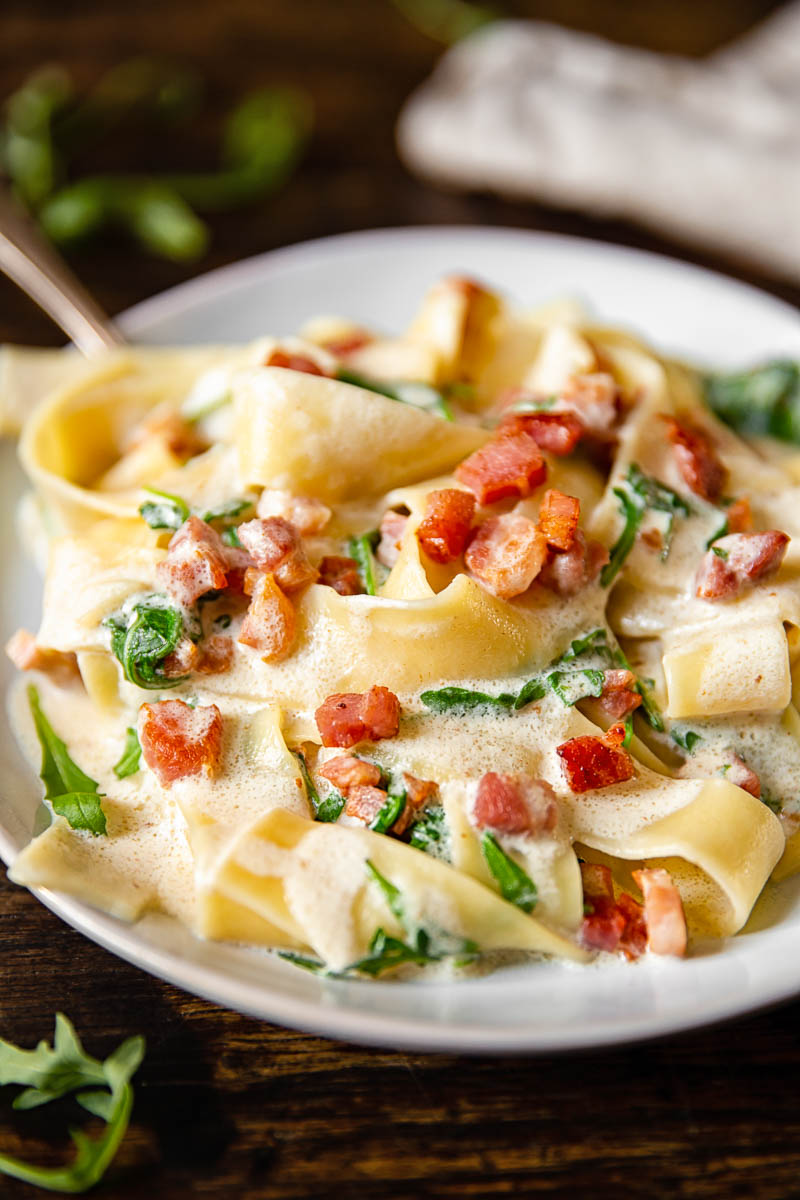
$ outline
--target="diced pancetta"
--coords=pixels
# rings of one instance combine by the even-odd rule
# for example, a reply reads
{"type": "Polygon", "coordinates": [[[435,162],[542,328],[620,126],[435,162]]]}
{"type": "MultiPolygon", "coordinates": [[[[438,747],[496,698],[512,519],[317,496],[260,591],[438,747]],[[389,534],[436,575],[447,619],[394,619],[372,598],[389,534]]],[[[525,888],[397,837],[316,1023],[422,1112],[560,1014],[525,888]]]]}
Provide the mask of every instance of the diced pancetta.
{"type": "Polygon", "coordinates": [[[347,815],[362,821],[370,826],[375,820],[388,799],[387,792],[375,786],[358,784],[350,788],[347,796],[345,811],[347,815]]]}
{"type": "Polygon", "coordinates": [[[377,787],[382,779],[381,769],[374,764],[355,757],[351,755],[340,755],[328,760],[318,768],[318,773],[340,791],[346,794],[349,789],[357,785],[377,787]]]}
{"type": "Polygon", "coordinates": [[[562,761],[566,781],[571,790],[578,794],[591,790],[605,787],[631,779],[635,773],[634,763],[626,749],[619,744],[618,727],[613,725],[604,737],[586,735],[575,737],[555,748],[562,761]]]}
{"type": "Polygon", "coordinates": [[[726,510],[727,533],[734,533],[751,532],[753,524],[753,520],[750,503],[748,497],[741,497],[732,503],[726,510]]]}
{"type": "Polygon", "coordinates": [[[563,597],[572,596],[595,579],[601,569],[609,560],[608,550],[598,541],[588,541],[579,528],[568,551],[552,553],[543,566],[538,579],[539,583],[563,597]]]}
{"type": "Polygon", "coordinates": [[[734,753],[730,755],[730,760],[725,769],[725,779],[746,791],[757,799],[761,797],[761,786],[759,776],[744,760],[734,753]]]}
{"type": "Polygon", "coordinates": [[[384,686],[373,686],[368,692],[335,694],[327,698],[314,714],[324,747],[349,748],[364,740],[375,741],[396,736],[399,729],[400,706],[397,696],[384,686]]]}
{"type": "Polygon", "coordinates": [[[254,582],[250,604],[242,622],[238,641],[257,650],[265,662],[276,661],[286,656],[292,648],[296,634],[296,616],[292,603],[278,585],[273,575],[269,573],[258,574],[254,582]]]}
{"type": "Polygon", "coordinates": [[[488,590],[500,598],[510,599],[525,592],[542,569],[547,557],[547,544],[545,536],[537,528],[533,521],[521,514],[511,513],[491,518],[479,527],[465,551],[465,563],[470,573],[488,590]]]}
{"type": "Polygon", "coordinates": [[[194,670],[201,674],[209,675],[225,673],[232,665],[234,654],[234,644],[231,637],[224,635],[212,635],[202,641],[198,649],[198,655],[194,665],[194,670]]]}
{"type": "Polygon", "coordinates": [[[144,760],[164,786],[168,787],[177,780],[202,773],[212,777],[218,768],[221,752],[223,726],[221,713],[216,705],[192,707],[180,700],[175,699],[143,704],[140,710],[138,734],[144,760]]]}
{"type": "Polygon", "coordinates": [[[570,378],[558,398],[557,409],[563,409],[574,414],[584,431],[594,438],[603,441],[612,437],[620,414],[621,397],[619,388],[611,374],[606,371],[574,375],[570,378]]]}
{"type": "Polygon", "coordinates": [[[259,498],[256,510],[259,518],[281,517],[288,521],[302,537],[320,533],[329,522],[332,514],[331,509],[320,501],[311,497],[296,496],[287,491],[276,489],[264,489],[259,498]]]}
{"type": "Polygon", "coordinates": [[[228,560],[225,546],[215,529],[195,515],[188,518],[170,539],[166,558],[157,566],[157,580],[177,603],[187,607],[193,605],[199,597],[210,591],[225,589],[227,582],[228,560]]]}
{"type": "Polygon", "coordinates": [[[337,339],[324,342],[323,347],[328,353],[339,359],[343,359],[363,348],[374,340],[373,336],[365,330],[354,329],[352,333],[337,339]]]}
{"type": "Polygon", "coordinates": [[[523,432],[500,432],[482,447],[462,462],[455,470],[456,478],[473,492],[480,504],[486,505],[507,497],[526,497],[546,479],[547,467],[536,443],[523,432]]]}
{"type": "Polygon", "coordinates": [[[425,514],[417,529],[416,533],[420,546],[428,557],[439,563],[448,563],[460,557],[467,544],[475,509],[475,499],[471,492],[450,488],[432,491],[427,497],[425,514]]]}
{"type": "Polygon", "coordinates": [[[297,529],[283,517],[256,518],[240,525],[237,531],[242,547],[247,551],[258,568],[274,575],[276,582],[282,591],[289,593],[296,591],[316,580],[318,572],[309,562],[297,529]]]}
{"type": "Polygon", "coordinates": [[[558,801],[552,788],[546,781],[532,776],[490,772],[484,775],[478,783],[473,810],[473,818],[477,828],[488,828],[509,834],[520,833],[536,835],[552,831],[558,822],[558,801]]]}
{"type": "Polygon", "coordinates": [[[270,367],[279,367],[323,377],[326,373],[320,365],[308,356],[297,354],[289,353],[280,349],[275,349],[270,354],[263,365],[270,367]]]}
{"type": "Polygon", "coordinates": [[[790,539],[787,534],[776,530],[730,534],[716,540],[701,561],[696,577],[696,594],[699,598],[712,601],[729,599],[738,595],[749,586],[768,579],[777,572],[783,560],[790,539]]]}
{"type": "Polygon", "coordinates": [[[583,427],[575,415],[569,412],[543,412],[539,413],[511,413],[504,417],[499,427],[500,432],[524,432],[542,449],[556,456],[565,456],[571,454],[583,435],[583,427]]]}
{"type": "Polygon", "coordinates": [[[6,653],[17,669],[22,671],[35,670],[45,673],[64,683],[79,679],[79,673],[76,654],[72,652],[65,652],[41,646],[30,632],[24,629],[18,629],[5,646],[6,653]]]}
{"type": "Polygon", "coordinates": [[[643,907],[625,892],[615,898],[611,872],[607,867],[597,864],[581,863],[581,868],[584,896],[584,916],[581,928],[581,941],[589,948],[611,953],[622,952],[629,958],[638,958],[646,947],[646,931],[643,907]]]}
{"type": "Polygon", "coordinates": [[[642,704],[642,696],[636,689],[636,676],[628,669],[609,669],[604,672],[604,685],[600,700],[600,706],[603,712],[614,721],[621,721],[642,704]]]}
{"type": "Polygon", "coordinates": [[[568,551],[574,543],[580,514],[580,502],[577,498],[567,495],[556,489],[548,489],[543,495],[538,516],[538,528],[544,535],[550,548],[556,551],[568,551]]]}
{"type": "Polygon", "coordinates": [[[720,498],[727,476],[727,470],[719,458],[710,436],[704,431],[687,423],[680,422],[672,417],[665,417],[668,438],[672,444],[674,457],[683,480],[695,494],[712,503],[720,498]]]}
{"type": "Polygon", "coordinates": [[[438,786],[435,782],[419,779],[408,773],[403,772],[402,776],[406,797],[406,802],[401,813],[389,831],[396,836],[401,836],[408,828],[428,802],[438,791],[438,786]]]}
{"type": "Polygon", "coordinates": [[[632,875],[644,896],[644,918],[647,936],[647,949],[653,954],[681,956],[685,955],[687,944],[687,931],[686,920],[680,895],[668,872],[662,868],[647,868],[633,871],[632,875]]]}
{"type": "Polygon", "coordinates": [[[199,655],[198,647],[190,638],[182,637],[176,646],[174,651],[164,658],[160,666],[160,674],[169,679],[176,679],[190,673],[195,668],[199,655]]]}
{"type": "Polygon", "coordinates": [[[347,596],[362,594],[364,589],[357,562],[353,558],[342,556],[325,556],[320,562],[318,567],[319,573],[318,584],[331,587],[340,595],[347,596]]]}
{"type": "Polygon", "coordinates": [[[165,411],[161,406],[137,426],[127,443],[125,448],[127,452],[137,448],[150,438],[156,438],[162,441],[168,450],[179,459],[187,459],[203,452],[208,448],[208,443],[199,435],[195,426],[183,418],[177,411],[165,411]]]}
{"type": "Polygon", "coordinates": [[[376,557],[385,567],[392,568],[399,558],[400,544],[408,519],[408,514],[389,509],[382,518],[379,529],[380,535],[380,540],[376,550],[376,557]]]}

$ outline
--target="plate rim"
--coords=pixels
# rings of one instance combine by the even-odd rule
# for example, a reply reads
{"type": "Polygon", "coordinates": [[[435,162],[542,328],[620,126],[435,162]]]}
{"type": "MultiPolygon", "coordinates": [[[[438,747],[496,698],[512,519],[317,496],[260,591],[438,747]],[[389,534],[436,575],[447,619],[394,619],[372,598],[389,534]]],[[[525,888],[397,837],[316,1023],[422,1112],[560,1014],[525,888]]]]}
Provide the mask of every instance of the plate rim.
{"type": "MultiPolygon", "coordinates": [[[[535,1025],[493,1029],[461,1022],[441,1023],[355,1008],[326,1005],[323,998],[310,1000],[286,993],[271,982],[260,984],[225,974],[220,968],[197,962],[136,935],[137,925],[124,922],[73,897],[44,888],[30,888],[33,895],[60,919],[117,957],[181,989],[246,1015],[312,1034],[365,1045],[426,1052],[481,1054],[542,1054],[575,1052],[633,1044],[712,1026],[787,1001],[800,991],[800,963],[795,977],[783,978],[777,970],[773,979],[762,982],[757,999],[749,998],[743,1003],[734,993],[718,995],[710,1005],[706,996],[700,1018],[688,1011],[667,1016],[650,1013],[623,1031],[617,1023],[600,1022],[570,1030],[551,1030],[535,1025]]],[[[123,310],[114,320],[133,339],[156,327],[161,318],[172,317],[234,293],[285,265],[319,262],[349,249],[366,250],[375,245],[478,238],[482,241],[521,241],[532,247],[538,244],[575,253],[575,249],[684,273],[702,285],[704,281],[772,306],[800,330],[800,312],[792,304],[755,285],[668,254],[590,238],[513,227],[466,224],[379,227],[315,238],[272,249],[208,271],[123,310]]],[[[0,824],[0,855],[8,864],[17,847],[0,824]]]]}

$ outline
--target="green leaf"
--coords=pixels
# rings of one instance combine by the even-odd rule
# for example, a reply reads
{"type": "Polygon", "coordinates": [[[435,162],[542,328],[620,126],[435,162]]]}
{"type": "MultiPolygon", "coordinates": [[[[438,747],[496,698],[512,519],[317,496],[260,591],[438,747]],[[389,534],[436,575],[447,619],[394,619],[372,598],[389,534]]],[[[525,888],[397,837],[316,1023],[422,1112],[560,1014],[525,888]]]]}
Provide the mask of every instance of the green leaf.
{"type": "Polygon", "coordinates": [[[572,706],[580,700],[589,697],[601,697],[605,684],[605,678],[603,670],[591,669],[569,671],[558,671],[550,673],[546,679],[546,683],[557,697],[567,706],[572,706]]]}
{"type": "Polygon", "coordinates": [[[489,870],[498,884],[502,897],[526,912],[531,912],[537,903],[537,889],[535,884],[521,867],[502,849],[493,833],[487,831],[482,837],[481,848],[489,870]]]}
{"type": "Polygon", "coordinates": [[[633,736],[634,731],[633,720],[633,713],[629,712],[624,719],[624,724],[625,732],[622,743],[623,748],[627,748],[629,746],[633,736]]]}
{"type": "Polygon", "coordinates": [[[444,808],[440,806],[431,806],[423,811],[422,815],[412,826],[410,836],[410,845],[419,850],[439,857],[447,835],[446,828],[446,818],[444,808]]]}
{"type": "Polygon", "coordinates": [[[106,1129],[98,1139],[91,1139],[78,1130],[69,1130],[77,1152],[72,1162],[64,1167],[39,1167],[0,1153],[0,1172],[46,1190],[72,1194],[84,1192],[98,1182],[111,1162],[126,1131],[133,1103],[133,1090],[129,1081],[141,1062],[146,1047],[141,1037],[128,1039],[103,1063],[86,1054],[71,1024],[63,1014],[57,1013],[53,1048],[44,1040],[32,1051],[25,1051],[0,1039],[0,1085],[17,1084],[26,1086],[13,1105],[22,1110],[38,1107],[73,1092],[83,1108],[106,1121],[106,1129]]]}
{"type": "Polygon", "coordinates": [[[789,360],[775,360],[748,371],[726,374],[708,374],[702,381],[705,399],[712,411],[723,421],[739,433],[755,435],[767,435],[796,444],[800,443],[800,364],[789,360]]]}
{"type": "Polygon", "coordinates": [[[406,794],[404,790],[401,794],[389,794],[386,801],[369,827],[373,831],[377,833],[385,833],[391,828],[402,813],[406,803],[406,794]]]}
{"type": "Polygon", "coordinates": [[[400,890],[381,874],[381,873],[371,860],[367,859],[365,865],[368,876],[379,888],[383,895],[391,912],[405,929],[406,925],[406,911],[400,890]]]}
{"type": "Polygon", "coordinates": [[[543,698],[546,693],[546,686],[539,677],[535,677],[524,685],[513,702],[513,706],[514,710],[519,710],[528,704],[543,698]]]}
{"type": "Polygon", "coordinates": [[[374,549],[380,537],[379,531],[370,531],[362,535],[350,539],[348,545],[349,556],[356,562],[361,579],[367,594],[373,596],[377,595],[378,581],[378,565],[374,555],[374,549]]]}
{"type": "Polygon", "coordinates": [[[712,553],[723,561],[727,561],[729,557],[729,554],[727,550],[721,547],[714,545],[711,546],[712,553]]]}
{"type": "Polygon", "coordinates": [[[246,497],[239,497],[220,504],[204,512],[201,516],[202,521],[210,524],[219,521],[231,521],[254,506],[254,501],[246,497]]]}
{"type": "Polygon", "coordinates": [[[226,545],[241,549],[242,545],[239,538],[237,530],[234,525],[223,530],[221,534],[221,539],[226,545]]]}
{"type": "Polygon", "coordinates": [[[37,735],[42,751],[40,775],[45,787],[45,799],[49,800],[55,812],[65,817],[72,828],[91,832],[95,836],[107,834],[106,818],[102,808],[98,784],[84,773],[71,758],[65,744],[56,734],[42,710],[37,689],[31,684],[26,691],[37,735]]]}
{"type": "Polygon", "coordinates": [[[126,740],[122,755],[113,768],[114,772],[120,780],[136,773],[140,768],[141,748],[135,727],[127,727],[126,732],[126,740]]]}
{"type": "Polygon", "coordinates": [[[626,489],[614,488],[613,493],[618,499],[625,523],[621,534],[610,550],[609,562],[601,569],[600,578],[602,586],[607,587],[612,583],[633,548],[638,530],[644,515],[645,507],[634,500],[626,489]]]}
{"type": "Polygon", "coordinates": [[[460,715],[475,710],[496,709],[507,711],[515,705],[514,695],[504,694],[494,697],[484,693],[458,687],[447,687],[442,689],[424,691],[420,696],[421,702],[433,712],[460,715]]]}
{"type": "Polygon", "coordinates": [[[180,610],[172,606],[166,596],[154,594],[107,619],[104,623],[112,629],[111,649],[123,666],[125,678],[140,687],[151,690],[174,687],[186,681],[187,677],[167,678],[160,669],[164,659],[174,651],[184,631],[184,621],[180,610]]]}
{"type": "Polygon", "coordinates": [[[396,401],[434,413],[448,421],[453,421],[453,415],[442,392],[426,384],[412,381],[402,381],[390,383],[373,379],[341,366],[336,373],[335,378],[350,385],[379,394],[396,401]]]}
{"type": "Polygon", "coordinates": [[[187,503],[180,497],[152,487],[148,487],[144,489],[162,498],[158,502],[152,501],[145,501],[139,508],[139,513],[148,525],[154,529],[179,529],[190,516],[190,509],[187,503]]]}
{"type": "Polygon", "coordinates": [[[699,734],[691,730],[683,730],[673,729],[670,735],[673,741],[680,747],[690,753],[692,753],[694,749],[703,739],[699,734]]]}
{"type": "Polygon", "coordinates": [[[655,478],[645,475],[636,464],[632,463],[629,467],[626,480],[634,492],[641,497],[647,508],[665,512],[679,514],[687,518],[691,513],[691,508],[684,498],[672,489],[655,478]]]}
{"type": "Polygon", "coordinates": [[[559,659],[557,663],[565,663],[592,652],[607,653],[607,631],[603,628],[597,628],[586,635],[572,641],[570,647],[559,659]]]}
{"type": "Polygon", "coordinates": [[[332,791],[323,799],[321,799],[318,807],[315,813],[315,820],[321,823],[335,823],[341,814],[345,806],[345,799],[338,791],[332,791]]]}

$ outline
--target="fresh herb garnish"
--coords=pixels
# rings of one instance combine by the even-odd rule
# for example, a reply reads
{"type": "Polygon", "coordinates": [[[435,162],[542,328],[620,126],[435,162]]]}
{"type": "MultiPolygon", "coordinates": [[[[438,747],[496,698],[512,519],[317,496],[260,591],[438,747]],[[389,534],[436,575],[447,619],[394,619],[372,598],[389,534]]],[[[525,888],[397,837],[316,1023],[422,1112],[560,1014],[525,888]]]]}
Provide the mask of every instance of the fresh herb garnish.
{"type": "Polygon", "coordinates": [[[672,740],[680,747],[690,753],[692,753],[694,749],[703,739],[699,734],[692,730],[684,730],[674,729],[669,732],[672,740]]]}
{"type": "Polygon", "coordinates": [[[447,687],[436,690],[429,690],[421,693],[420,700],[427,708],[436,713],[448,713],[459,715],[478,709],[495,708],[506,712],[514,706],[515,697],[507,693],[496,697],[478,691],[457,687],[447,687]]]}
{"type": "Polygon", "coordinates": [[[680,495],[659,481],[643,474],[638,465],[631,463],[622,487],[613,488],[613,494],[617,497],[625,523],[622,532],[610,551],[609,562],[603,567],[600,577],[602,586],[610,586],[633,548],[639,528],[646,512],[651,510],[665,513],[669,516],[663,538],[662,561],[668,557],[674,530],[674,520],[676,515],[687,517],[692,513],[690,507],[680,495]]]}
{"type": "Polygon", "coordinates": [[[399,402],[434,413],[448,421],[453,421],[453,415],[442,392],[424,383],[403,381],[389,383],[373,379],[341,366],[337,371],[335,378],[342,382],[382,395],[399,402]]]}
{"type": "Polygon", "coordinates": [[[291,751],[298,763],[309,803],[316,821],[323,823],[333,823],[338,819],[345,804],[344,798],[336,791],[331,792],[326,798],[321,798],[310,774],[304,754],[298,750],[291,751]]]}
{"type": "Polygon", "coordinates": [[[406,801],[406,794],[404,790],[395,794],[388,793],[387,799],[370,825],[370,829],[377,833],[386,833],[391,828],[401,815],[405,807],[406,801]]]}
{"type": "Polygon", "coordinates": [[[139,508],[139,514],[152,529],[168,529],[177,530],[190,517],[190,508],[182,498],[153,487],[148,487],[144,489],[159,497],[159,501],[144,501],[139,508]]]}
{"type": "Polygon", "coordinates": [[[42,754],[40,776],[45,786],[45,799],[49,800],[55,813],[65,818],[73,829],[91,832],[95,837],[107,833],[106,818],[101,803],[102,796],[99,792],[97,783],[85,774],[73,761],[64,742],[56,734],[42,710],[37,689],[31,684],[27,690],[29,704],[42,754]]]}
{"type": "Polygon", "coordinates": [[[226,545],[240,549],[243,548],[235,526],[230,526],[222,531],[221,535],[221,539],[226,545]]]}
{"type": "Polygon", "coordinates": [[[104,622],[111,630],[111,649],[122,665],[126,679],[142,688],[151,690],[176,686],[185,681],[189,676],[167,677],[160,668],[165,658],[174,651],[183,633],[184,623],[181,612],[172,606],[165,595],[154,594],[107,618],[104,622]]]}
{"type": "Polygon", "coordinates": [[[539,677],[535,677],[527,682],[513,700],[513,710],[519,710],[528,704],[543,698],[547,690],[545,683],[539,677]]]}
{"type": "Polygon", "coordinates": [[[446,839],[446,821],[444,808],[440,806],[431,806],[423,811],[422,816],[412,825],[410,837],[410,845],[417,849],[435,856],[440,856],[443,845],[446,839]]]}
{"type": "Polygon", "coordinates": [[[729,552],[724,548],[712,544],[711,549],[713,554],[723,561],[727,561],[729,557],[729,552]]]}
{"type": "Polygon", "coordinates": [[[366,593],[372,596],[376,596],[379,583],[379,567],[374,552],[380,540],[380,534],[378,530],[374,530],[350,539],[348,545],[349,556],[355,561],[366,593]]]}
{"type": "Polygon", "coordinates": [[[133,1091],[130,1081],[141,1062],[145,1051],[144,1038],[130,1037],[102,1062],[86,1054],[69,1020],[61,1013],[56,1013],[53,1047],[42,1039],[34,1050],[26,1051],[0,1038],[0,1086],[17,1084],[25,1088],[16,1096],[12,1107],[17,1110],[30,1110],[75,1092],[75,1100],[88,1112],[107,1123],[100,1138],[92,1139],[79,1130],[69,1130],[77,1152],[72,1162],[64,1167],[39,1167],[0,1153],[0,1172],[45,1190],[74,1194],[85,1192],[99,1181],[114,1157],[127,1129],[133,1105],[133,1091]]]}
{"type": "Polygon", "coordinates": [[[129,726],[126,731],[126,741],[122,756],[113,768],[115,774],[120,780],[136,773],[140,769],[141,753],[141,748],[136,729],[129,726]]]}
{"type": "Polygon", "coordinates": [[[618,499],[625,524],[619,537],[609,551],[609,562],[603,566],[600,575],[601,586],[607,587],[612,583],[634,546],[637,533],[646,509],[634,500],[628,491],[621,488],[614,488],[613,493],[618,499]]]}
{"type": "Polygon", "coordinates": [[[702,380],[705,399],[712,411],[724,422],[739,433],[755,435],[767,435],[796,444],[800,443],[800,364],[789,360],[777,360],[748,371],[728,374],[709,374],[702,380]]]}
{"type": "Polygon", "coordinates": [[[535,884],[521,867],[502,849],[494,833],[486,831],[481,840],[481,849],[490,872],[498,884],[503,898],[529,914],[537,903],[537,889],[535,884]]]}
{"type": "Polygon", "coordinates": [[[202,513],[200,518],[205,522],[211,524],[218,521],[223,521],[227,523],[253,507],[255,501],[246,497],[238,497],[222,503],[202,513]]]}
{"type": "Polygon", "coordinates": [[[605,685],[605,676],[603,670],[591,669],[568,671],[556,671],[549,674],[546,678],[546,682],[551,691],[560,699],[565,706],[572,706],[580,700],[585,698],[601,696],[605,685]]]}

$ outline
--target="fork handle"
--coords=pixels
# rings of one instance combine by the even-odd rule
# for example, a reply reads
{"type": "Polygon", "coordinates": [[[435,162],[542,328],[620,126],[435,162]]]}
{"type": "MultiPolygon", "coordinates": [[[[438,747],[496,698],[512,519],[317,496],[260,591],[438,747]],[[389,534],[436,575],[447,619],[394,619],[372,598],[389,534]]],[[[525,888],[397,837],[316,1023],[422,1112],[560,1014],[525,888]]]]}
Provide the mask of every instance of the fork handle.
{"type": "Polygon", "coordinates": [[[125,345],[125,339],[73,274],[61,257],[41,235],[36,227],[5,189],[0,188],[0,269],[34,300],[71,339],[80,351],[88,357],[102,350],[125,345]]]}

